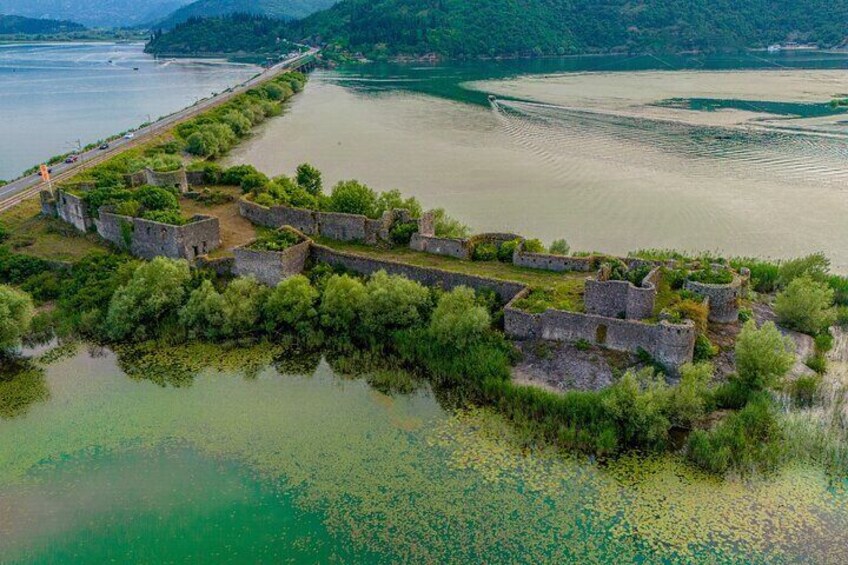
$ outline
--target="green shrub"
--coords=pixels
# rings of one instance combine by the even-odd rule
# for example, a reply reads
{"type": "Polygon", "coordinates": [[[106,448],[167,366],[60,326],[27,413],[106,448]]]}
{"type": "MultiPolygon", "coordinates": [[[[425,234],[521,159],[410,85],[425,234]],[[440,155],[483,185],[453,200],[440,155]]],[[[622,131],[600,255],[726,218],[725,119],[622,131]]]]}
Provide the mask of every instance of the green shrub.
{"type": "Polygon", "coordinates": [[[824,332],[814,337],[815,352],[819,353],[824,354],[832,350],[834,343],[834,339],[832,335],[828,332],[824,332]]]}
{"type": "Polygon", "coordinates": [[[0,246],[0,283],[17,284],[21,284],[29,278],[40,273],[51,270],[49,264],[44,260],[30,256],[11,252],[8,247],[0,246]]]}
{"type": "Polygon", "coordinates": [[[733,275],[729,270],[723,269],[717,269],[708,268],[690,272],[688,276],[689,280],[706,284],[724,285],[729,284],[733,281],[733,275]]]}
{"type": "Polygon", "coordinates": [[[682,428],[689,429],[697,422],[703,418],[706,412],[707,387],[713,376],[713,366],[708,363],[700,363],[696,364],[687,364],[680,368],[681,379],[678,385],[670,388],[668,412],[670,421],[672,425],[682,428]]]}
{"type": "Polygon", "coordinates": [[[351,335],[361,319],[368,296],[365,286],[360,280],[346,275],[331,275],[326,282],[319,309],[322,325],[326,328],[342,335],[351,335]]]}
{"type": "Polygon", "coordinates": [[[523,246],[524,251],[531,253],[545,253],[545,248],[542,242],[538,239],[528,239],[524,241],[523,246]]]}
{"type": "Polygon", "coordinates": [[[711,403],[715,408],[722,409],[739,409],[746,405],[752,394],[751,390],[746,383],[741,380],[738,375],[731,375],[727,382],[723,383],[712,390],[710,399],[711,403]]]}
{"type": "Polygon", "coordinates": [[[514,254],[521,243],[520,239],[505,242],[498,248],[497,257],[501,262],[512,263],[514,254]]]}
{"type": "Polygon", "coordinates": [[[801,408],[808,408],[813,405],[817,396],[822,380],[820,374],[809,376],[802,376],[789,383],[789,393],[795,406],[801,408]]]}
{"type": "Polygon", "coordinates": [[[703,302],[687,299],[683,299],[672,307],[672,314],[676,314],[679,319],[690,320],[693,322],[698,333],[702,334],[706,332],[708,328],[708,324],[709,308],[703,302]]]}
{"type": "Polygon", "coordinates": [[[186,295],[186,286],[191,276],[187,262],[157,257],[151,261],[138,266],[127,284],[118,289],[112,297],[109,306],[106,322],[108,336],[114,340],[142,340],[152,336],[168,322],[176,321],[178,311],[186,295]]]}
{"type": "Polygon", "coordinates": [[[270,181],[266,175],[258,172],[245,175],[241,178],[240,187],[243,193],[256,192],[266,187],[270,181]]]}
{"type": "Polygon", "coordinates": [[[318,315],[317,306],[319,293],[310,283],[309,279],[302,275],[298,275],[281,281],[270,293],[265,303],[263,310],[266,331],[273,333],[281,331],[293,331],[302,335],[306,335],[312,331],[318,315]]]}
{"type": "Polygon", "coordinates": [[[187,331],[190,337],[201,337],[214,340],[222,336],[224,323],[224,300],[222,296],[215,288],[211,281],[205,279],[199,287],[192,291],[187,302],[180,311],[179,316],[180,323],[187,331]]]}
{"type": "Polygon", "coordinates": [[[791,281],[783,292],[777,295],[774,309],[780,323],[786,327],[812,335],[816,335],[824,331],[836,321],[836,310],[832,307],[834,292],[826,283],[817,281],[805,275],[791,281]]]}
{"type": "Polygon", "coordinates": [[[399,190],[391,190],[381,193],[377,198],[374,213],[376,217],[380,217],[386,212],[395,209],[404,209],[409,212],[411,218],[420,218],[423,212],[422,207],[416,198],[412,197],[404,199],[399,190]]]}
{"type": "Polygon", "coordinates": [[[495,261],[498,257],[498,247],[492,243],[480,243],[475,245],[472,254],[472,259],[475,261],[495,261]]]}
{"type": "Polygon", "coordinates": [[[323,188],[322,175],[320,171],[316,168],[307,163],[303,163],[297,167],[296,176],[296,181],[298,185],[310,194],[317,197],[321,195],[323,188]]]}
{"type": "Polygon", "coordinates": [[[60,296],[62,288],[62,283],[60,275],[54,271],[45,271],[27,278],[21,288],[31,295],[36,301],[47,301],[56,299],[60,296]]]}
{"type": "Polygon", "coordinates": [[[184,217],[182,215],[178,209],[176,210],[155,210],[142,213],[142,218],[147,220],[166,224],[176,226],[180,226],[184,225],[189,221],[184,217]]]}
{"type": "Polygon", "coordinates": [[[571,252],[570,247],[568,243],[565,239],[557,239],[552,242],[548,250],[550,254],[566,256],[571,252]]]}
{"type": "Polygon", "coordinates": [[[848,328],[848,306],[839,306],[836,311],[836,324],[843,328],[848,328]]]}
{"type": "Polygon", "coordinates": [[[780,269],[779,264],[769,261],[753,258],[735,258],[730,261],[730,266],[738,271],[742,268],[748,268],[751,272],[750,285],[756,292],[763,293],[773,293],[777,288],[780,269]]]}
{"type": "Polygon", "coordinates": [[[393,225],[390,231],[390,238],[394,244],[405,246],[409,244],[414,234],[418,232],[418,226],[417,222],[406,222],[402,223],[397,223],[393,225]]]}
{"type": "MultiPolygon", "coordinates": [[[[844,277],[837,275],[832,275],[827,278],[827,283],[834,292],[834,303],[841,306],[848,305],[848,277],[844,277]]],[[[0,241],[2,241],[2,237],[0,237],[0,241]]]]}
{"type": "Polygon", "coordinates": [[[223,312],[224,318],[222,330],[223,336],[229,338],[252,334],[258,329],[262,306],[265,302],[268,293],[268,289],[251,277],[239,277],[230,282],[222,294],[223,302],[223,312]]]}
{"type": "Polygon", "coordinates": [[[371,338],[385,337],[393,331],[411,327],[422,322],[429,306],[429,291],[419,283],[403,277],[389,275],[384,271],[378,271],[371,276],[365,286],[367,297],[363,305],[362,314],[363,328],[371,338]]]}
{"type": "Polygon", "coordinates": [[[11,235],[10,231],[2,224],[0,224],[0,243],[2,243],[8,239],[11,235]]]}
{"type": "Polygon", "coordinates": [[[378,216],[377,209],[377,195],[371,188],[354,180],[340,182],[333,188],[328,201],[328,209],[333,212],[364,215],[370,218],[375,218],[378,216]]]}
{"type": "Polygon", "coordinates": [[[759,391],[776,384],[784,377],[793,364],[795,345],[792,339],[783,336],[773,323],[768,322],[758,329],[754,321],[749,321],[744,326],[738,337],[735,350],[736,356],[736,365],[739,382],[750,391],[759,391]]]}
{"type": "Polygon", "coordinates": [[[822,282],[826,281],[830,268],[830,260],[822,253],[816,253],[808,256],[787,261],[780,265],[777,283],[777,288],[787,288],[790,283],[795,280],[804,277],[808,277],[818,282],[822,282]]]}
{"type": "Polygon", "coordinates": [[[443,208],[433,209],[436,236],[446,238],[455,238],[459,239],[466,238],[470,235],[471,231],[469,227],[458,220],[448,215],[443,208]]]}
{"type": "Polygon", "coordinates": [[[716,357],[719,353],[719,348],[712,343],[706,335],[701,333],[696,336],[693,361],[697,362],[708,361],[716,357]]]}
{"type": "Polygon", "coordinates": [[[778,465],[782,454],[780,443],[783,436],[773,407],[768,398],[759,397],[749,402],[740,412],[729,415],[710,431],[695,431],[689,436],[688,455],[691,461],[703,469],[718,474],[733,472],[744,475],[759,471],[764,472],[775,470],[778,465]]]}
{"type": "Polygon", "coordinates": [[[820,375],[826,374],[828,369],[828,364],[826,356],[820,353],[816,353],[808,357],[805,361],[805,365],[820,375]]]}
{"type": "Polygon", "coordinates": [[[221,184],[231,186],[241,186],[242,182],[244,178],[253,175],[262,175],[256,168],[251,165],[237,165],[228,168],[221,173],[220,178],[221,184]]]}
{"type": "Polygon", "coordinates": [[[279,229],[259,238],[249,246],[252,249],[279,252],[283,251],[301,242],[302,238],[295,233],[286,229],[279,229]]]}
{"type": "Polygon", "coordinates": [[[479,305],[474,291],[468,287],[460,286],[441,296],[431,318],[429,329],[433,339],[446,348],[465,348],[470,344],[479,340],[491,324],[491,318],[487,309],[483,306],[479,305]]]}
{"type": "Polygon", "coordinates": [[[143,206],[146,211],[179,210],[179,203],[177,197],[172,193],[165,189],[154,186],[143,186],[134,192],[133,199],[137,201],[143,206]]]}
{"type": "Polygon", "coordinates": [[[635,373],[628,371],[619,381],[608,388],[603,396],[603,408],[615,423],[618,430],[617,436],[620,442],[628,446],[658,449],[666,445],[669,430],[671,423],[667,415],[667,387],[663,379],[658,377],[651,368],[635,373]]]}
{"type": "Polygon", "coordinates": [[[0,353],[17,345],[22,337],[28,332],[34,313],[34,308],[31,298],[25,293],[5,285],[0,285],[0,353]]]}

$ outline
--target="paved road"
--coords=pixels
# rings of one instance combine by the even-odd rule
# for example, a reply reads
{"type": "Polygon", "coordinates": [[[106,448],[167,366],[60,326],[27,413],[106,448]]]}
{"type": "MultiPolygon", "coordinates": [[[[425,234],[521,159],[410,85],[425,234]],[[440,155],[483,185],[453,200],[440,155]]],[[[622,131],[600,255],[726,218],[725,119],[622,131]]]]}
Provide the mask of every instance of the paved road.
{"type": "MultiPolygon", "coordinates": [[[[135,131],[132,139],[122,138],[109,142],[109,148],[105,150],[94,149],[80,154],[77,162],[69,164],[64,163],[51,166],[53,183],[66,180],[86,168],[101,162],[129,148],[143,143],[167,129],[198,114],[223,103],[257,85],[302,64],[317,53],[317,48],[307,52],[281,62],[267,69],[257,76],[213,97],[201,100],[194,105],[163,118],[156,122],[135,131]]],[[[37,173],[16,180],[0,188],[0,211],[5,210],[38,193],[45,184],[37,173]]]]}

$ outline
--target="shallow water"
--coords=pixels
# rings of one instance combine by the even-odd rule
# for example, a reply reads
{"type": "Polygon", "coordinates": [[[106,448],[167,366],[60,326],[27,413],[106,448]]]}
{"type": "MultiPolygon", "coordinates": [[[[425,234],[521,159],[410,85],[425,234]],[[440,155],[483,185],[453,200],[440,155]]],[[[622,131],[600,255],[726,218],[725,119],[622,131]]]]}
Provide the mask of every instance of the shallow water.
{"type": "Polygon", "coordinates": [[[223,90],[256,74],[257,67],[219,62],[175,61],[158,61],[143,52],[143,44],[79,43],[0,44],[0,179],[11,179],[40,161],[76,148],[78,139],[83,146],[191,105],[198,99],[223,90]]]}
{"type": "Polygon", "coordinates": [[[99,563],[109,560],[165,561],[416,562],[690,562],[695,561],[765,563],[839,560],[848,540],[848,499],[844,484],[831,484],[818,469],[794,468],[768,480],[746,484],[716,481],[692,471],[675,458],[625,459],[607,467],[553,453],[524,450],[511,428],[497,417],[482,410],[456,411],[444,407],[426,386],[411,394],[387,396],[369,387],[363,380],[339,376],[322,358],[295,362],[283,352],[272,361],[267,350],[221,351],[201,346],[156,353],[151,360],[117,356],[106,350],[80,350],[46,367],[44,377],[50,399],[30,405],[25,415],[0,421],[0,552],[4,562],[56,562],[99,563]],[[199,358],[218,367],[199,369],[199,358]]]}
{"type": "Polygon", "coordinates": [[[833,257],[835,269],[848,272],[848,115],[829,109],[830,99],[848,92],[848,56],[819,54],[777,58],[635,60],[597,57],[560,60],[423,66],[370,65],[313,74],[304,95],[296,98],[285,117],[270,122],[231,155],[229,163],[250,162],[271,175],[290,173],[299,162],[309,161],[324,172],[328,186],[343,178],[356,178],[382,190],[397,188],[420,198],[426,206],[442,206],[478,230],[516,231],[548,241],[565,236],[575,249],[622,253],[642,247],[665,247],[784,258],[821,250],[833,257]],[[497,107],[487,104],[488,92],[502,97],[497,107]],[[796,111],[806,119],[790,119],[796,111]]]}

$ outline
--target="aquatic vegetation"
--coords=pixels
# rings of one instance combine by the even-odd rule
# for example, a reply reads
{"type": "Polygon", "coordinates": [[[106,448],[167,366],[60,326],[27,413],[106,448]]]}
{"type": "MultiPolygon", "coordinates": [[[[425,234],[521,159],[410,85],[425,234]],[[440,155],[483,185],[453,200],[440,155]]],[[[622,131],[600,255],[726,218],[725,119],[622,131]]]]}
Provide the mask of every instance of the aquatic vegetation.
{"type": "Polygon", "coordinates": [[[33,404],[46,401],[50,396],[45,380],[44,371],[30,362],[18,360],[3,360],[3,367],[0,371],[0,418],[12,418],[24,415],[33,404]]]}

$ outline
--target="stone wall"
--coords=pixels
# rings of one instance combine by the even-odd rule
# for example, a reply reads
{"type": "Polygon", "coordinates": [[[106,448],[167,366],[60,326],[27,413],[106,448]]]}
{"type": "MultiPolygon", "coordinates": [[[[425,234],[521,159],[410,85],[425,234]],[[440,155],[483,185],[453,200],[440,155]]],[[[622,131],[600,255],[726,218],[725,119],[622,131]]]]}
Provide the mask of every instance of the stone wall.
{"type": "Polygon", "coordinates": [[[133,255],[146,259],[162,256],[177,259],[193,260],[210,252],[220,246],[220,235],[218,218],[214,217],[198,215],[191,219],[189,223],[181,226],[176,226],[144,219],[124,216],[113,213],[110,207],[103,207],[100,211],[100,217],[96,223],[97,230],[100,236],[120,247],[129,249],[133,255]]]}
{"type": "Polygon", "coordinates": [[[153,170],[149,168],[144,168],[143,170],[130,174],[125,177],[128,184],[132,187],[137,187],[143,185],[150,185],[154,186],[175,188],[182,192],[188,191],[189,184],[186,172],[184,168],[173,171],[162,172],[153,170]]]}
{"type": "Polygon", "coordinates": [[[283,251],[273,251],[249,249],[254,242],[234,249],[235,260],[233,273],[238,276],[254,276],[259,282],[271,286],[275,286],[284,279],[299,274],[303,271],[306,261],[310,253],[310,240],[303,241],[283,251]]]}
{"type": "Polygon", "coordinates": [[[195,261],[195,267],[202,269],[210,269],[220,276],[232,276],[235,268],[235,261],[234,257],[224,257],[210,258],[207,256],[200,256],[195,261]]]}
{"type": "Polygon", "coordinates": [[[472,253],[468,240],[462,239],[443,238],[415,233],[410,240],[410,248],[417,251],[438,255],[448,256],[464,260],[470,260],[472,253]]]}
{"type": "Polygon", "coordinates": [[[652,317],[656,300],[657,286],[661,273],[659,268],[655,268],[649,273],[638,287],[627,281],[611,280],[603,281],[596,279],[587,280],[584,295],[586,313],[607,317],[634,320],[639,320],[652,317]]]}
{"type": "Polygon", "coordinates": [[[94,226],[94,222],[86,204],[79,196],[61,190],[57,190],[55,201],[55,208],[57,216],[64,221],[72,225],[78,230],[84,232],[89,230],[94,226]]]}
{"type": "Polygon", "coordinates": [[[686,281],[684,288],[700,296],[708,299],[709,311],[709,321],[724,324],[737,322],[739,317],[740,300],[743,296],[748,280],[747,276],[734,274],[734,279],[731,283],[723,285],[710,284],[693,281],[686,281]]]}
{"type": "Polygon", "coordinates": [[[467,286],[476,290],[489,289],[495,292],[503,303],[507,303],[517,294],[526,288],[523,284],[510,281],[504,281],[460,273],[456,273],[432,268],[422,267],[385,260],[380,260],[355,254],[342,252],[321,245],[313,244],[311,248],[311,256],[314,261],[340,266],[346,269],[365,275],[369,275],[378,271],[383,270],[392,275],[401,275],[427,286],[437,286],[447,290],[460,286],[467,286]]]}
{"type": "Polygon", "coordinates": [[[596,261],[591,257],[570,257],[557,255],[538,253],[530,253],[519,250],[513,255],[513,264],[517,266],[522,267],[546,270],[558,272],[590,272],[594,270],[596,261]]]}
{"type": "Polygon", "coordinates": [[[56,200],[53,195],[49,190],[43,190],[39,192],[40,201],[41,215],[49,217],[57,217],[58,213],[56,200]]]}
{"type": "Polygon", "coordinates": [[[274,228],[290,226],[307,235],[320,236],[339,241],[357,241],[373,245],[381,241],[388,241],[390,237],[390,230],[396,222],[409,222],[409,213],[405,210],[392,210],[385,213],[381,219],[371,219],[362,215],[315,211],[306,209],[278,206],[266,207],[242,198],[239,202],[239,211],[242,216],[256,224],[274,228]]]}
{"type": "Polygon", "coordinates": [[[202,186],[211,183],[207,183],[205,173],[204,171],[186,171],[186,180],[189,186],[202,186]]]}
{"type": "MultiPolygon", "coordinates": [[[[527,313],[509,304],[504,308],[504,323],[506,336],[517,339],[541,339],[572,342],[582,340],[617,351],[636,353],[641,349],[674,372],[680,367],[693,360],[696,331],[693,323],[671,324],[664,321],[657,324],[649,324],[633,320],[624,320],[596,315],[568,312],[550,309],[540,314],[527,313]]],[[[526,294],[522,291],[515,299],[521,298],[526,294]]]]}
{"type": "Polygon", "coordinates": [[[418,233],[423,236],[436,236],[435,221],[435,211],[427,211],[422,214],[418,221],[418,233]]]}

